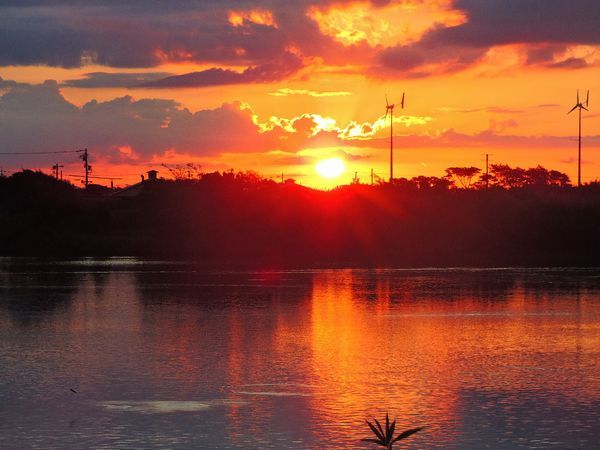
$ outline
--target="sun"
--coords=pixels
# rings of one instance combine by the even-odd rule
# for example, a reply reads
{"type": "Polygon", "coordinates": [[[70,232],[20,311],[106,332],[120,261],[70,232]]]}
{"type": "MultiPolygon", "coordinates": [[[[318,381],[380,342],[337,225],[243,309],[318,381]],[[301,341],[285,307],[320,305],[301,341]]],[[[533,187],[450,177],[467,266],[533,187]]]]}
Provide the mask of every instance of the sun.
{"type": "Polygon", "coordinates": [[[324,178],[330,179],[339,177],[346,169],[345,164],[343,160],[339,158],[330,158],[323,160],[319,161],[316,165],[316,171],[324,178]]]}

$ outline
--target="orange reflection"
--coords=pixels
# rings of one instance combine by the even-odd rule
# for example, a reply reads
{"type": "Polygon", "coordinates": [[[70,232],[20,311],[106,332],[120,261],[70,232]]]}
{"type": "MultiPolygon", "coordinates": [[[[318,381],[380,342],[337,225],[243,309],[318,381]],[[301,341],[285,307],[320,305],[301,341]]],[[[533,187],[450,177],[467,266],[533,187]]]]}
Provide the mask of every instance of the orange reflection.
{"type": "Polygon", "coordinates": [[[383,416],[387,410],[393,415],[398,415],[399,426],[408,426],[426,422],[435,424],[439,420],[428,420],[426,410],[436,411],[435,415],[451,421],[455,415],[456,396],[449,388],[446,394],[436,395],[435,401],[427,395],[428,387],[427,373],[431,374],[433,366],[437,370],[451,370],[447,349],[443,345],[443,337],[434,326],[423,326],[402,318],[393,319],[392,306],[386,287],[379,287],[379,282],[374,280],[376,297],[367,302],[352,288],[356,281],[352,269],[342,272],[329,272],[315,276],[312,315],[312,327],[314,375],[326,395],[314,396],[313,407],[329,421],[345,427],[357,440],[361,435],[360,419],[374,415],[383,416]]]}
{"type": "Polygon", "coordinates": [[[326,272],[315,276],[313,287],[312,322],[313,376],[320,388],[313,399],[313,408],[329,422],[346,429],[349,435],[360,439],[360,420],[372,416],[397,415],[399,426],[429,425],[428,438],[440,442],[460,426],[463,404],[473,394],[513,396],[521,392],[544,390],[547,402],[566,396],[583,401],[598,395],[599,383],[583,383],[581,377],[570,379],[568,375],[573,369],[578,373],[591,363],[582,355],[591,355],[600,344],[598,333],[590,332],[590,326],[577,322],[587,315],[583,300],[574,318],[564,296],[560,301],[551,293],[536,297],[519,285],[497,299],[483,300],[473,292],[450,292],[445,299],[430,295],[433,277],[391,277],[383,271],[368,272],[347,270],[326,272]],[[577,367],[568,359],[561,363],[561,355],[577,355],[577,367]],[[552,368],[547,365],[548,357],[557,362],[552,368]],[[563,326],[569,327],[566,333],[560,332],[563,326]]]}

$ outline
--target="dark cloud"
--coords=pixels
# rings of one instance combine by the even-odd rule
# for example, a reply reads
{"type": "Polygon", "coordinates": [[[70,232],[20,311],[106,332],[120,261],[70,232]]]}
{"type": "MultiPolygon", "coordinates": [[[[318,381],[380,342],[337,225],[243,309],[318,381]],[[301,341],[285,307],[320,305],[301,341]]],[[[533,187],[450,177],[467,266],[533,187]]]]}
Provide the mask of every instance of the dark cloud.
{"type": "Polygon", "coordinates": [[[133,87],[148,83],[154,82],[173,75],[165,72],[133,73],[117,73],[97,72],[85,73],[83,78],[64,81],[63,86],[81,88],[105,88],[128,87],[133,87]]]}
{"type": "Polygon", "coordinates": [[[279,63],[271,63],[247,68],[242,72],[236,72],[228,69],[214,68],[198,72],[175,76],[171,76],[166,78],[141,84],[144,87],[168,88],[189,87],[201,87],[219,85],[241,84],[254,83],[265,83],[282,80],[294,74],[304,67],[302,59],[296,55],[288,54],[283,57],[279,63]]]}
{"type": "Polygon", "coordinates": [[[14,87],[18,85],[18,83],[12,80],[6,80],[1,77],[0,78],[0,90],[1,90],[14,87]]]}
{"type": "Polygon", "coordinates": [[[568,48],[566,45],[544,45],[540,46],[532,46],[527,49],[527,56],[526,63],[530,65],[541,64],[546,64],[551,63],[555,60],[557,56],[564,54],[568,48]]]}
{"type": "Polygon", "coordinates": [[[436,42],[430,39],[425,39],[415,44],[395,47],[380,52],[380,61],[386,69],[392,69],[406,77],[418,78],[436,74],[445,74],[463,70],[477,61],[485,55],[487,49],[467,47],[463,47],[436,42]]]}
{"type": "Polygon", "coordinates": [[[440,32],[443,37],[451,40],[451,42],[479,46],[486,46],[515,43],[535,43],[546,42],[576,44],[600,44],[600,3],[594,0],[459,0],[454,5],[467,12],[470,20],[467,24],[440,32]]]}
{"type": "MultiPolygon", "coordinates": [[[[241,152],[264,151],[276,147],[280,130],[261,134],[252,117],[252,111],[242,108],[240,104],[225,104],[213,110],[204,110],[193,113],[171,100],[149,99],[136,100],[128,96],[104,102],[91,101],[80,107],[68,102],[61,94],[56,81],[34,86],[16,86],[0,98],[0,148],[13,152],[50,151],[72,150],[87,147],[94,150],[96,155],[109,154],[117,148],[128,147],[139,157],[146,160],[169,150],[197,155],[215,155],[224,152],[241,152]]],[[[20,161],[28,162],[27,156],[20,161]]],[[[52,161],[46,158],[47,163],[52,161]]]]}
{"type": "MultiPolygon", "coordinates": [[[[585,66],[583,59],[559,57],[560,50],[574,44],[600,44],[600,2],[594,0],[455,0],[454,8],[462,10],[469,19],[465,24],[449,27],[435,26],[419,41],[410,45],[373,49],[363,42],[354,46],[344,46],[331,37],[322,34],[317,23],[305,14],[309,8],[352,3],[352,0],[298,0],[286,2],[279,0],[180,0],[173,2],[158,0],[0,0],[0,65],[45,65],[65,67],[79,67],[91,63],[114,67],[141,68],[155,67],[167,62],[184,62],[208,64],[215,67],[205,71],[165,80],[164,84],[203,86],[213,84],[254,82],[285,77],[288,72],[278,73],[274,62],[285,59],[291,48],[308,61],[316,56],[329,65],[345,66],[359,60],[367,65],[375,58],[381,67],[372,68],[372,75],[384,68],[411,78],[458,71],[475,64],[492,46],[517,43],[533,46],[527,57],[527,63],[556,68],[577,68],[585,66]],[[268,11],[271,20],[263,21],[248,14],[249,10],[268,11]],[[230,66],[249,67],[242,73],[229,70],[230,66]],[[241,14],[234,23],[230,23],[230,14],[241,14]]],[[[390,0],[370,0],[375,7],[384,7],[390,0]]],[[[101,85],[99,79],[86,82],[91,87],[101,85]]],[[[85,87],[86,81],[73,82],[85,87]]]]}
{"type": "Polygon", "coordinates": [[[546,67],[552,68],[571,69],[580,69],[585,68],[590,66],[584,58],[571,57],[560,61],[547,64],[546,67]]]}
{"type": "Polygon", "coordinates": [[[23,65],[42,64],[65,67],[78,67],[90,62],[115,67],[153,67],[167,61],[213,63],[217,66],[228,64],[258,66],[283,56],[292,46],[308,56],[321,56],[334,53],[331,48],[342,48],[332,38],[322,35],[316,23],[304,14],[311,4],[323,2],[301,0],[292,2],[235,0],[226,2],[209,0],[181,0],[176,2],[128,0],[117,2],[105,0],[73,1],[5,1],[0,1],[0,65],[23,65]],[[269,10],[276,22],[272,25],[244,18],[236,27],[229,20],[230,12],[256,10],[269,10]]]}
{"type": "MultiPolygon", "coordinates": [[[[146,161],[170,151],[195,156],[214,156],[226,153],[260,153],[272,151],[298,152],[304,148],[344,144],[336,132],[323,131],[316,134],[312,131],[317,124],[309,115],[291,119],[281,119],[281,123],[257,123],[255,114],[248,106],[241,103],[227,103],[217,108],[192,112],[173,100],[153,99],[134,100],[130,95],[107,101],[91,101],[79,107],[65,100],[56,81],[48,81],[40,85],[15,85],[0,97],[0,147],[5,151],[20,153],[39,151],[51,152],[89,148],[97,158],[114,162],[146,161]]],[[[48,157],[17,155],[10,160],[27,166],[54,163],[54,155],[48,157]]],[[[14,167],[11,162],[2,162],[14,167]]]]}
{"type": "Polygon", "coordinates": [[[592,0],[455,0],[454,7],[463,11],[468,19],[465,24],[449,27],[436,27],[429,31],[420,41],[410,45],[384,49],[379,56],[381,64],[386,68],[402,72],[407,76],[423,76],[435,73],[444,73],[460,70],[471,65],[477,61],[493,46],[512,44],[528,44],[533,45],[527,56],[527,64],[543,63],[551,67],[562,67],[581,68],[585,62],[581,59],[574,58],[556,62],[554,58],[567,49],[568,45],[581,44],[600,44],[600,2],[592,0]],[[438,67],[428,68],[432,64],[438,67]]]}

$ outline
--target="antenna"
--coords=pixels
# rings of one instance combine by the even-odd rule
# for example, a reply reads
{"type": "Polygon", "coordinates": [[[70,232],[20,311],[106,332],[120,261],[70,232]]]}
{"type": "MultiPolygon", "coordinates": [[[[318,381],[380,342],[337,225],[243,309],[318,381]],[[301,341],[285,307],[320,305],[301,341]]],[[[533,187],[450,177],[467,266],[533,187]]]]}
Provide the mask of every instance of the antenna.
{"type": "MultiPolygon", "coordinates": [[[[392,182],[394,177],[393,174],[393,115],[395,104],[389,104],[387,94],[385,95],[386,103],[386,114],[384,120],[386,120],[389,113],[390,117],[390,176],[389,181],[392,182]]],[[[404,109],[405,93],[403,93],[401,103],[401,109],[404,109]]]]}
{"type": "Polygon", "coordinates": [[[589,111],[587,107],[589,106],[589,89],[587,92],[585,106],[580,100],[579,94],[579,90],[577,90],[577,101],[575,105],[567,114],[569,114],[578,109],[578,187],[581,187],[581,154],[582,132],[582,110],[589,111]]]}

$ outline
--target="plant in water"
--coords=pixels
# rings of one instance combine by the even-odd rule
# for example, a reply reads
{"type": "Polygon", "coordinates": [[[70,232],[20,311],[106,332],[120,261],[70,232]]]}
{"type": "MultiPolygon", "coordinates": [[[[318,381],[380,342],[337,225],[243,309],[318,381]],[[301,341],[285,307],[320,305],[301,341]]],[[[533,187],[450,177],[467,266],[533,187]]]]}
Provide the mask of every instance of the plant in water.
{"type": "Polygon", "coordinates": [[[423,429],[424,427],[413,428],[402,432],[395,437],[394,436],[396,423],[395,419],[390,425],[389,416],[386,412],[386,416],[385,431],[377,419],[374,419],[375,425],[367,420],[366,422],[377,438],[377,439],[370,438],[362,439],[362,441],[371,442],[390,450],[392,449],[394,443],[403,439],[405,439],[423,429]]]}

